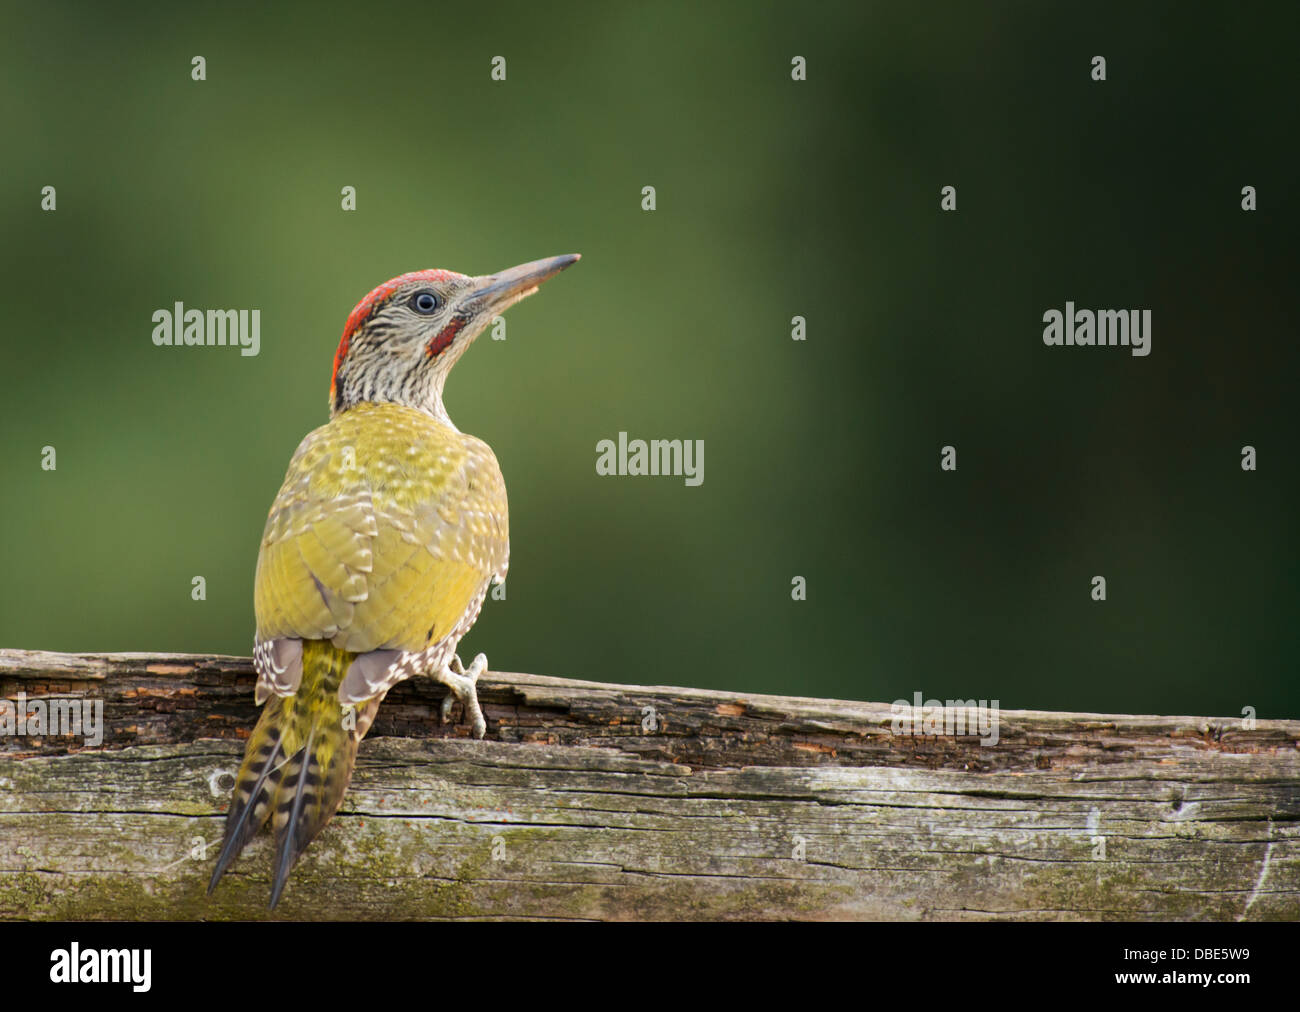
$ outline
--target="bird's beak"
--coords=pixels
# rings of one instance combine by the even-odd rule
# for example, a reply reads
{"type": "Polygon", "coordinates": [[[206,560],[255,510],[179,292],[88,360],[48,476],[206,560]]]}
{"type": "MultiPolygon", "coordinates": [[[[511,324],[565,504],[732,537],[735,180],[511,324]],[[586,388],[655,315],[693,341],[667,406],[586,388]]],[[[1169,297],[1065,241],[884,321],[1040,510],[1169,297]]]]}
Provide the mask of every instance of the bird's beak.
{"type": "Polygon", "coordinates": [[[497,314],[536,291],[539,285],[579,260],[580,254],[566,254],[522,264],[497,273],[477,278],[478,284],[466,299],[481,311],[497,314]]]}

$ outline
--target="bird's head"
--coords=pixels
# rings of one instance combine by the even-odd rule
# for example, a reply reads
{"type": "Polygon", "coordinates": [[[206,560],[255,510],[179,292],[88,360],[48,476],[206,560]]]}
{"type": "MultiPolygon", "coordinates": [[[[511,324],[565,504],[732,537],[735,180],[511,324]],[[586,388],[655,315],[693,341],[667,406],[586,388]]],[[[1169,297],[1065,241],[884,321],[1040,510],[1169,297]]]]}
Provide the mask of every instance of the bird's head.
{"type": "Polygon", "coordinates": [[[441,397],[447,374],[460,356],[496,315],[537,290],[540,284],[580,259],[578,253],[529,262],[494,274],[474,277],[435,268],[398,276],[371,291],[350,313],[335,357],[330,396],[331,417],[361,402],[403,403],[447,420],[441,397]]]}

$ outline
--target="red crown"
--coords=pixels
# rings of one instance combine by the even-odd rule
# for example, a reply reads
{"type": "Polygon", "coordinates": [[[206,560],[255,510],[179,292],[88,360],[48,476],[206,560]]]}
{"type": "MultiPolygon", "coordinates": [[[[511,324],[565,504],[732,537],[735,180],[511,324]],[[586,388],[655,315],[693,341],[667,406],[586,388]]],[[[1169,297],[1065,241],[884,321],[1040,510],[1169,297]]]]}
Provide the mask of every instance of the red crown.
{"type": "Polygon", "coordinates": [[[339,346],[336,352],[331,381],[331,403],[337,396],[336,384],[339,367],[346,356],[352,336],[363,324],[388,301],[399,288],[413,281],[425,281],[438,282],[467,277],[456,272],[440,269],[428,269],[422,271],[410,272],[391,279],[373,289],[357,304],[347,319],[339,346]]]}

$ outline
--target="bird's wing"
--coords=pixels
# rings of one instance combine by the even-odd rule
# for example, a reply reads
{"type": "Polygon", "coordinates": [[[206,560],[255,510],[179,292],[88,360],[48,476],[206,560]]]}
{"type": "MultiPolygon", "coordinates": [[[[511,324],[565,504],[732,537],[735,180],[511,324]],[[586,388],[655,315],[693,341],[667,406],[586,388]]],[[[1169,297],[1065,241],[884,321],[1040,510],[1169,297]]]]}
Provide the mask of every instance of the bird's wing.
{"type": "MultiPolygon", "coordinates": [[[[496,459],[485,443],[440,425],[418,411],[390,405],[360,405],[307,436],[295,454],[269,516],[258,560],[255,593],[258,644],[285,638],[332,640],[335,646],[357,653],[379,650],[419,651],[451,634],[480,597],[487,580],[504,569],[508,555],[508,526],[505,488],[496,459]]],[[[284,694],[289,678],[270,676],[266,690],[284,694]]]]}

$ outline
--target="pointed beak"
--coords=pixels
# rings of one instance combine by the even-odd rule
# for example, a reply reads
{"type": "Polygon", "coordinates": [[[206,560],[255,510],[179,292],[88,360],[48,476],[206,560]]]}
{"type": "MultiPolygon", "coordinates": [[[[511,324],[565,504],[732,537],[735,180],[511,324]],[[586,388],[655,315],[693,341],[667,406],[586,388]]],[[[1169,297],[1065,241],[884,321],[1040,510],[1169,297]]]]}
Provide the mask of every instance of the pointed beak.
{"type": "Polygon", "coordinates": [[[541,284],[579,260],[580,254],[566,254],[522,264],[497,273],[477,278],[478,285],[467,299],[480,311],[498,314],[518,301],[534,293],[541,284]]]}

